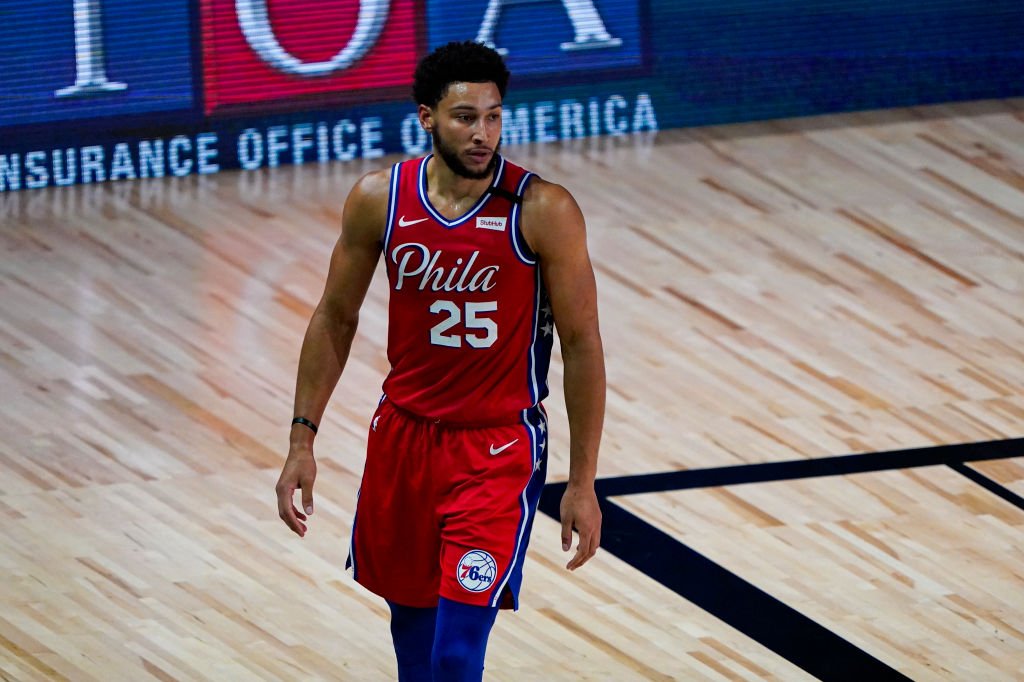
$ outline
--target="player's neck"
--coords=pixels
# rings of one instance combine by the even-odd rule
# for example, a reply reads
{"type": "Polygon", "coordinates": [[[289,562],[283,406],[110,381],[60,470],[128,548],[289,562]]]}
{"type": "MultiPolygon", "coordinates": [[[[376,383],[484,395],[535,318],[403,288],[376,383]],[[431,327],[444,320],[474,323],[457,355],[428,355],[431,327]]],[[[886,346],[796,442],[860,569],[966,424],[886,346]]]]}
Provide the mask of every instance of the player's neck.
{"type": "Polygon", "coordinates": [[[459,205],[467,201],[475,202],[486,190],[493,181],[493,172],[481,179],[467,178],[456,173],[446,164],[440,156],[434,155],[430,160],[426,170],[427,176],[427,183],[430,195],[452,205],[459,205]]]}

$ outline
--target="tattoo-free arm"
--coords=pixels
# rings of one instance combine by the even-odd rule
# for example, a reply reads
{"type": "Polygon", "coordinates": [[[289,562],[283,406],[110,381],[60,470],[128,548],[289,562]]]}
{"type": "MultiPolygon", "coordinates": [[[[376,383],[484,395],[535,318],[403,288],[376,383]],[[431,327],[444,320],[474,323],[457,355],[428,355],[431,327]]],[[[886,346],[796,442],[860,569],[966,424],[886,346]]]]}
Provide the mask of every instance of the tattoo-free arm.
{"type": "MultiPolygon", "coordinates": [[[[343,213],[342,231],[333,252],[323,295],[309,322],[301,349],[295,391],[294,416],[303,417],[319,424],[329,400],[345,366],[358,323],[359,312],[379,258],[386,210],[388,176],[386,170],[364,176],[348,196],[343,213]]],[[[276,487],[279,515],[289,528],[301,536],[305,535],[307,515],[314,513],[312,492],[316,474],[312,430],[301,424],[291,426],[289,453],[276,487]],[[295,489],[302,489],[302,512],[294,507],[295,489]]]]}
{"type": "Polygon", "coordinates": [[[604,418],[606,385],[603,350],[599,329],[595,278],[587,249],[585,224],[582,213],[572,197],[563,187],[535,179],[528,188],[524,202],[523,224],[524,236],[537,254],[559,336],[564,366],[564,390],[570,433],[570,468],[568,485],[560,505],[563,551],[570,549],[573,527],[579,532],[580,541],[575,554],[566,566],[571,570],[579,567],[595,554],[600,543],[601,515],[594,489],[599,448],[604,418]]]}

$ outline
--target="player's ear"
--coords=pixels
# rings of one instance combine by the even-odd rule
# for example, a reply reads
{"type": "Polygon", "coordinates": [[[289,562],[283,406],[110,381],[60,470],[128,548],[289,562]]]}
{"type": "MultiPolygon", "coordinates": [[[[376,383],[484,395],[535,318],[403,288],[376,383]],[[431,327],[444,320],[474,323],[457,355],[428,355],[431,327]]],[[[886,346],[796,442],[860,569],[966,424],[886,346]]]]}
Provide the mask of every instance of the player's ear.
{"type": "Polygon", "coordinates": [[[435,119],[435,113],[433,109],[425,104],[418,104],[418,117],[422,128],[428,133],[432,132],[436,122],[435,119]]]}

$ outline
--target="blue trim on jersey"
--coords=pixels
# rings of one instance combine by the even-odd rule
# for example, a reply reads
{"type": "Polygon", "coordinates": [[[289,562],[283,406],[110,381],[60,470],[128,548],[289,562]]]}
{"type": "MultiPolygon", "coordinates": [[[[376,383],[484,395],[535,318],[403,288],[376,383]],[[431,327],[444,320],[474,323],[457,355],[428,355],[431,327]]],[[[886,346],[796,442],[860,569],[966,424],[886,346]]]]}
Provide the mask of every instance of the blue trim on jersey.
{"type": "MultiPolygon", "coordinates": [[[[355,541],[358,512],[356,511],[353,516],[353,520],[350,538],[349,554],[345,566],[346,569],[351,568],[353,572],[353,579],[358,581],[358,571],[356,559],[355,541]]],[[[356,494],[356,508],[358,511],[358,502],[361,489],[361,485],[356,494]]]]}
{"type": "MultiPolygon", "coordinates": [[[[548,391],[546,379],[549,366],[553,332],[540,336],[542,319],[546,324],[552,324],[553,320],[544,319],[551,314],[541,315],[544,310],[550,311],[550,307],[544,287],[536,253],[527,244],[521,228],[521,201],[512,207],[510,237],[513,252],[521,262],[535,269],[535,284],[534,307],[531,328],[531,340],[527,356],[528,370],[527,380],[532,404],[536,405],[547,396],[548,391]]],[[[521,179],[516,191],[517,196],[522,197],[530,179],[535,175],[528,171],[521,179]]]]}
{"type": "MultiPolygon", "coordinates": [[[[511,228],[509,232],[513,251],[519,260],[527,265],[534,266],[537,262],[537,257],[526,241],[521,228],[521,214],[522,202],[514,204],[511,215],[511,228]]],[[[516,190],[516,196],[523,197],[527,185],[530,179],[536,175],[531,172],[526,172],[522,178],[516,190]]]]}
{"type": "Polygon", "coordinates": [[[540,317],[541,293],[540,269],[535,267],[535,286],[533,312],[531,327],[531,340],[528,352],[528,386],[530,393],[531,403],[535,405],[539,402],[540,387],[538,375],[536,371],[536,355],[540,317]]]}
{"type": "Polygon", "coordinates": [[[521,412],[521,422],[526,428],[530,443],[532,473],[520,496],[521,517],[517,530],[516,546],[509,564],[493,592],[490,603],[491,608],[501,606],[503,594],[507,588],[512,594],[514,609],[518,609],[518,596],[522,581],[522,570],[534,519],[546,476],[547,452],[547,417],[542,407],[534,406],[521,412]]]}
{"type": "Polygon", "coordinates": [[[537,404],[544,400],[548,395],[549,391],[547,381],[550,363],[550,358],[554,340],[554,319],[549,298],[544,285],[539,266],[536,270],[536,297],[534,321],[534,330],[529,355],[529,380],[533,402],[537,404]]]}
{"type": "Polygon", "coordinates": [[[384,253],[386,266],[390,261],[388,252],[394,225],[395,216],[397,209],[401,163],[397,163],[392,166],[387,211],[387,219],[382,247],[384,253]]]}
{"type": "MultiPolygon", "coordinates": [[[[454,220],[448,220],[435,209],[429,201],[426,172],[428,161],[435,155],[429,154],[420,162],[418,181],[418,192],[421,203],[425,210],[438,222],[446,228],[450,229],[460,226],[476,215],[492,196],[489,192],[485,192],[474,206],[466,213],[454,220]]],[[[497,168],[491,186],[498,187],[504,174],[505,159],[499,155],[497,168]]]]}
{"type": "Polygon", "coordinates": [[[535,267],[535,285],[534,312],[532,321],[531,338],[527,359],[528,369],[527,381],[532,403],[536,405],[545,399],[549,393],[547,379],[550,363],[550,357],[554,339],[554,319],[540,269],[535,267]]]}

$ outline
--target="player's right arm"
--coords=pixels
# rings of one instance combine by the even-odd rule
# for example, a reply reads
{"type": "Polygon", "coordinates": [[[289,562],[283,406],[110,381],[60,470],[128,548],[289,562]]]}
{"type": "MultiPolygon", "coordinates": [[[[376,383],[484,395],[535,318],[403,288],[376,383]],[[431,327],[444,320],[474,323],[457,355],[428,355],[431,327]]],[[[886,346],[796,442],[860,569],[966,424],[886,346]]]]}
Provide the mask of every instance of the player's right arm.
{"type": "MultiPolygon", "coordinates": [[[[329,399],[345,366],[358,323],[359,312],[379,258],[386,219],[389,172],[385,170],[368,174],[359,181],[346,200],[342,220],[342,231],[333,252],[323,295],[309,322],[300,353],[293,414],[319,424],[329,399]]],[[[314,513],[312,491],[316,473],[313,451],[313,431],[305,425],[295,424],[291,427],[289,453],[276,486],[279,516],[298,536],[305,536],[307,515],[314,513]],[[302,489],[302,512],[293,505],[295,489],[302,489]]]]}

